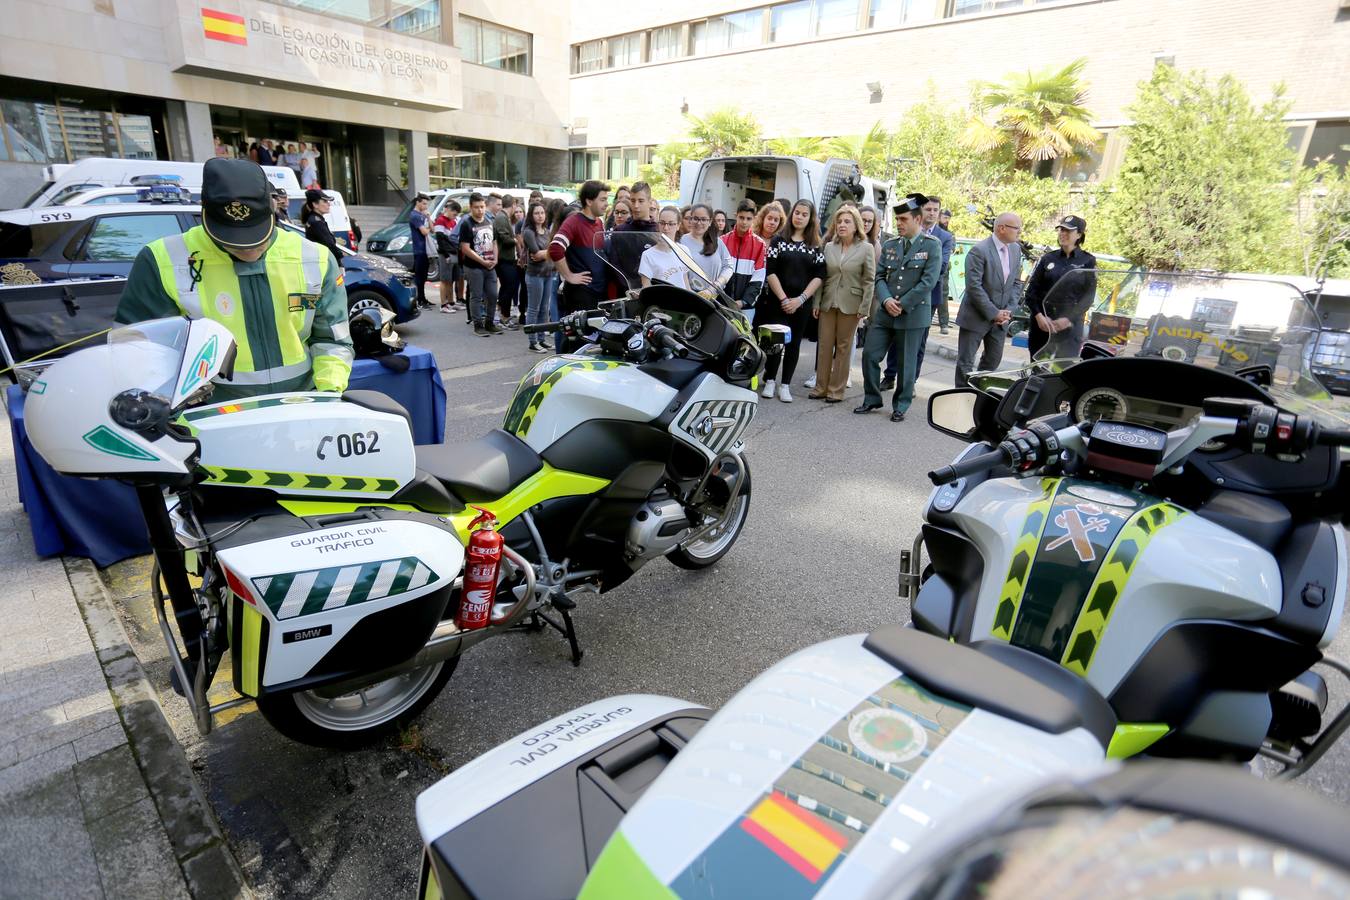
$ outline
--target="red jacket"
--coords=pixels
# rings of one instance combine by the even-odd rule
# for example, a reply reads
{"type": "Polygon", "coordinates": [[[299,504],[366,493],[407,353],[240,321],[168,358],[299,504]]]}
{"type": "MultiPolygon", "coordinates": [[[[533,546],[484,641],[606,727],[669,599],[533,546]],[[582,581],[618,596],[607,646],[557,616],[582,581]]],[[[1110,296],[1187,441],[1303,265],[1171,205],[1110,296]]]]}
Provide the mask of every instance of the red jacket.
{"type": "Polygon", "coordinates": [[[765,277],[765,266],[766,246],[763,240],[751,231],[742,236],[733,229],[721,238],[733,259],[734,267],[733,274],[726,287],[726,292],[744,308],[753,307],[762,289],[765,277]]]}

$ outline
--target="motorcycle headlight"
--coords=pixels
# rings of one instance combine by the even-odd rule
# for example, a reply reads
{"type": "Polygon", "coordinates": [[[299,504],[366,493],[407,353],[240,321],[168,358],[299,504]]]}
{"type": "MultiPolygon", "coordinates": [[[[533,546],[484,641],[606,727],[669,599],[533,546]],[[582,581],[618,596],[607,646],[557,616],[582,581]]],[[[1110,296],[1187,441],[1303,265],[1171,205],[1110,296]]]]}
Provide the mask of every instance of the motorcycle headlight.
{"type": "Polygon", "coordinates": [[[409,236],[399,236],[392,239],[388,244],[386,248],[387,251],[392,252],[400,250],[409,244],[409,236]]]}

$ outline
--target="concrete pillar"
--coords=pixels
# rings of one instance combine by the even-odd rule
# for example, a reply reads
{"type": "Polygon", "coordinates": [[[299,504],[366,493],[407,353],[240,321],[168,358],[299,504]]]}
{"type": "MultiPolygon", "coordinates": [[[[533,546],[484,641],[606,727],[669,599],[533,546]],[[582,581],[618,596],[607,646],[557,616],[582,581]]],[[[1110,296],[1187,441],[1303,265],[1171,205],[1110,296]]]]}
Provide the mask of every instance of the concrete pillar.
{"type": "Polygon", "coordinates": [[[428,134],[424,131],[413,131],[409,133],[408,150],[408,187],[413,191],[429,192],[431,188],[429,176],[429,157],[428,134]]]}
{"type": "Polygon", "coordinates": [[[205,103],[188,101],[183,103],[185,118],[185,127],[184,131],[187,143],[188,160],[198,162],[204,162],[214,157],[215,151],[214,138],[210,115],[210,106],[205,103]]]}

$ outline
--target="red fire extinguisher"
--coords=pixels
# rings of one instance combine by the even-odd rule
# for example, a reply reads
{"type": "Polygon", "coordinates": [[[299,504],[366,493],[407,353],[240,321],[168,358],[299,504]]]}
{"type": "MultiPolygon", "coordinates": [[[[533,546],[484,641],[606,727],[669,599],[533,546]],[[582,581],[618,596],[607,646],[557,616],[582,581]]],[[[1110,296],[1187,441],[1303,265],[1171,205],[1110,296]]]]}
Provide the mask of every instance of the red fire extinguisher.
{"type": "Polygon", "coordinates": [[[489,624],[501,560],[503,539],[496,530],[497,522],[494,513],[474,505],[479,514],[469,525],[470,535],[466,556],[465,572],[456,624],[462,630],[471,630],[485,627],[489,624]]]}

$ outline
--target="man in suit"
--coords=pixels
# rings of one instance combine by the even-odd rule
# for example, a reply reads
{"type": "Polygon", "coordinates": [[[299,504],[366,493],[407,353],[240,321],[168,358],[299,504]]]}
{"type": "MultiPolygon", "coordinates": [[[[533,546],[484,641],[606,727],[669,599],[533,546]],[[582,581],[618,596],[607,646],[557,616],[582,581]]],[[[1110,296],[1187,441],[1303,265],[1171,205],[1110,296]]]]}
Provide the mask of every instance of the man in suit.
{"type": "Polygon", "coordinates": [[[993,235],[975,245],[968,251],[965,262],[966,291],[957,315],[959,332],[955,382],[958,387],[966,386],[971,372],[996,369],[1001,363],[1008,324],[1020,295],[1021,246],[1017,242],[1022,229],[1021,219],[1016,213],[1002,213],[995,221],[993,235]],[[977,367],[974,356],[983,347],[977,367]]]}
{"type": "Polygon", "coordinates": [[[876,275],[876,302],[866,334],[863,360],[864,378],[864,403],[853,411],[864,415],[882,407],[881,364],[891,346],[899,345],[897,387],[892,398],[892,422],[902,422],[913,399],[919,351],[930,326],[932,314],[931,299],[942,266],[942,246],[936,238],[923,233],[923,208],[928,198],[921,194],[910,194],[896,208],[897,237],[884,242],[876,275]]]}

